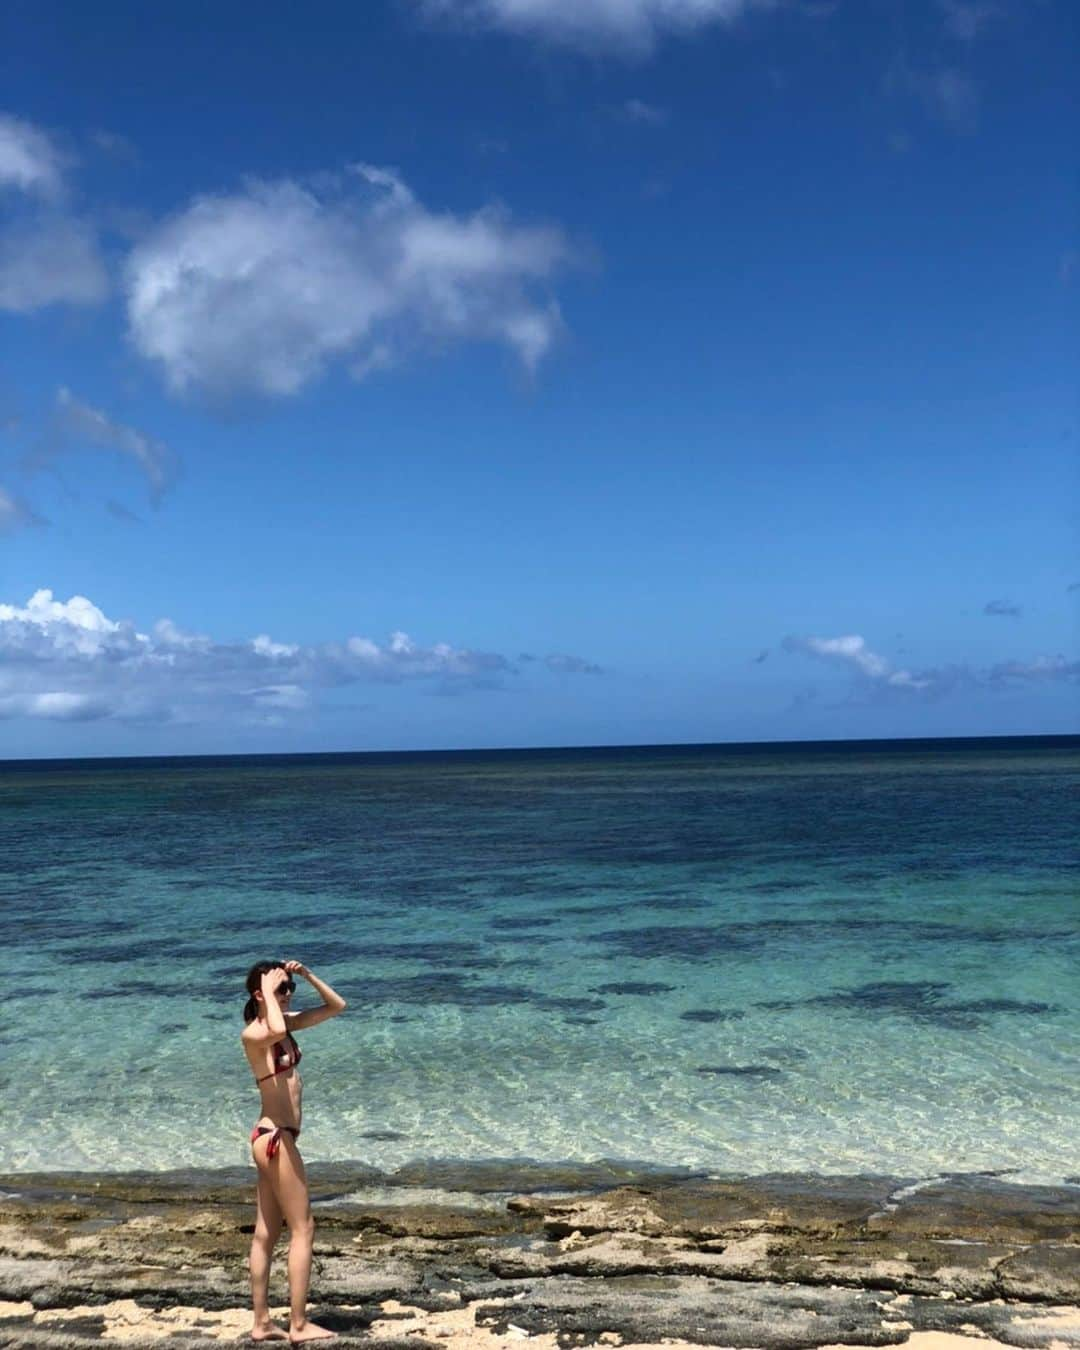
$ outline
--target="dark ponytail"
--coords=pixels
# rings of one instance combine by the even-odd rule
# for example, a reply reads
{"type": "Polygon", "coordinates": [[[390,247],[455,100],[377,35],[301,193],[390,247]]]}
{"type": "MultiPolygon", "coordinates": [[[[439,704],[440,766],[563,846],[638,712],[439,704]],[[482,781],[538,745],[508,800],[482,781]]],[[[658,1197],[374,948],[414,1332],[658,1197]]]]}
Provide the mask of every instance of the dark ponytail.
{"type": "Polygon", "coordinates": [[[273,970],[284,967],[284,961],[261,961],[254,964],[249,971],[246,980],[246,987],[250,996],[243,1010],[244,1023],[250,1023],[258,1016],[258,1002],[255,996],[256,992],[260,991],[262,976],[273,970]]]}

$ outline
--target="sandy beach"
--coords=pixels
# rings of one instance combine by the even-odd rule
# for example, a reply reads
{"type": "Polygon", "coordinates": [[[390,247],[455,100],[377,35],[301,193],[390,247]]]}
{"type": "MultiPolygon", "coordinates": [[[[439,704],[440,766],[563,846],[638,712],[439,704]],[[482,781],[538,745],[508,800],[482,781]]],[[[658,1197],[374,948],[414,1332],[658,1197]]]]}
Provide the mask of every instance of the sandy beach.
{"type": "MultiPolygon", "coordinates": [[[[317,1220],[314,1316],[338,1332],[342,1346],[499,1347],[527,1340],[539,1346],[689,1344],[779,1350],[907,1344],[915,1350],[955,1350],[973,1340],[1043,1350],[1080,1345],[1080,1188],[1020,1187],[987,1175],[956,1175],[938,1178],[771,1176],[723,1181],[574,1166],[487,1165],[420,1164],[388,1176],[345,1164],[312,1169],[317,1220]]],[[[102,1345],[207,1347],[247,1335],[246,1256],[252,1217],[249,1179],[239,1170],[215,1173],[19,1175],[0,1179],[0,1345],[74,1350],[102,1345]]],[[[271,1288],[278,1305],[285,1300],[283,1240],[271,1288]]]]}

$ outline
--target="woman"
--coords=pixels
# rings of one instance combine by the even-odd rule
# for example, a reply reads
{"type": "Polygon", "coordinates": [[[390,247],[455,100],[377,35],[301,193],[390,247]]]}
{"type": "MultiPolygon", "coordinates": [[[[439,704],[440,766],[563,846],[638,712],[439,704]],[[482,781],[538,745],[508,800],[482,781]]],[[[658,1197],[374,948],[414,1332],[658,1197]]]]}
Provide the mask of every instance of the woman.
{"type": "Polygon", "coordinates": [[[312,1252],[313,1226],[305,1168],[296,1143],[300,1132],[302,1083],[296,1068],[302,1055],[292,1034],[327,1020],[345,1011],[345,1000],[296,960],[281,962],[262,961],[251,967],[246,984],[250,997],[244,1011],[243,1047],[261,1092],[262,1113],[251,1134],[252,1153],[258,1170],[257,1212],[250,1261],[254,1322],[251,1336],[254,1340],[285,1339],[286,1333],[269,1320],[268,1287],[272,1251],[285,1221],[290,1233],[288,1268],[290,1298],[290,1326],[287,1335],[292,1344],[331,1337],[333,1333],[307,1320],[306,1311],[312,1252]],[[294,976],[303,976],[323,999],[321,1007],[294,1013],[288,1010],[295,987],[294,976]]]}

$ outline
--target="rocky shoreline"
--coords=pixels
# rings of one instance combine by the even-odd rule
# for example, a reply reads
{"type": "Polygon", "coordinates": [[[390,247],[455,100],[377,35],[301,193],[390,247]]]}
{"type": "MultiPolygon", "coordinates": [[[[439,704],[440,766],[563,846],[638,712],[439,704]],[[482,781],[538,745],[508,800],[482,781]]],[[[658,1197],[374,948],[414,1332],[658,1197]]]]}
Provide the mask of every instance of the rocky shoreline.
{"type": "MultiPolygon", "coordinates": [[[[727,1180],[603,1164],[557,1168],[512,1162],[414,1164],[388,1176],[356,1164],[310,1168],[317,1223],[312,1315],[341,1334],[341,1346],[497,1347],[531,1338],[539,1347],[676,1343],[781,1350],[831,1346],[950,1346],[961,1337],[1047,1350],[1080,1345],[1080,1186],[1019,1187],[995,1176],[957,1174],[934,1178],[773,1175],[727,1180]]],[[[236,1169],[214,1173],[14,1175],[0,1178],[0,1346],[77,1350],[119,1342],[131,1347],[215,1347],[248,1331],[246,1257],[253,1218],[251,1173],[236,1169]]],[[[284,1302],[284,1238],[271,1290],[284,1302]]]]}

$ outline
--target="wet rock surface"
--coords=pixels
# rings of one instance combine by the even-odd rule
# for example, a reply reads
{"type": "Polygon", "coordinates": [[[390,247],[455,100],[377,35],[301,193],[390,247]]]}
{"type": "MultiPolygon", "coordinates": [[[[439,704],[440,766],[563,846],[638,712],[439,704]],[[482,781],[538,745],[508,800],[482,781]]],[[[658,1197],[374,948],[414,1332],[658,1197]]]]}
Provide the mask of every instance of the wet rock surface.
{"type": "MultiPolygon", "coordinates": [[[[316,1319],[338,1331],[343,1346],[495,1345],[540,1336],[542,1345],[687,1343],[792,1350],[821,1346],[898,1344],[933,1331],[1052,1350],[1080,1344],[1080,1187],[1018,1187],[996,1177],[954,1175],[934,1179],[776,1175],[726,1180],[610,1164],[554,1168],[514,1161],[488,1164],[419,1163],[390,1175],[350,1165],[311,1168],[317,1219],[313,1292],[316,1319]]],[[[246,1261],[253,1219],[251,1174],[240,1170],[203,1174],[15,1176],[0,1179],[0,1347],[209,1346],[244,1335],[249,1327],[246,1261]]],[[[272,1299],[285,1303],[284,1239],[275,1264],[272,1299]]]]}

